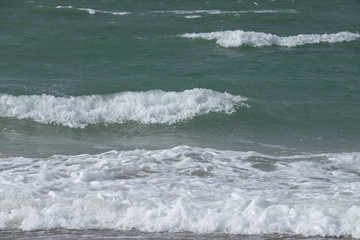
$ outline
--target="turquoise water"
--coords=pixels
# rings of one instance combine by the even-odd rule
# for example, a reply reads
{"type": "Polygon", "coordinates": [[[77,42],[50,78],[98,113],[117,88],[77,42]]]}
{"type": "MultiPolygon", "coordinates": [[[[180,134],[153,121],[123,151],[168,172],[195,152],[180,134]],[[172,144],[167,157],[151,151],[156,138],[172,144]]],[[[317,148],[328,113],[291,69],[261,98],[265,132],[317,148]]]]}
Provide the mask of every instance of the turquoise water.
{"type": "Polygon", "coordinates": [[[82,1],[15,1],[2,3],[1,12],[1,93],[17,96],[46,94],[58,97],[66,97],[98,94],[102,95],[133,91],[147,91],[156,89],[180,92],[187,89],[202,88],[247,97],[249,108],[240,108],[230,115],[212,113],[182,120],[173,125],[161,124],[142,125],[137,123],[91,125],[82,130],[72,129],[54,124],[40,124],[30,120],[20,120],[5,113],[1,113],[2,144],[0,152],[11,155],[36,154],[40,153],[57,154],[69,143],[73,153],[98,152],[92,140],[100,131],[106,149],[134,148],[138,147],[153,148],[176,146],[180,144],[238,150],[262,146],[263,144],[276,145],[301,151],[354,151],[358,150],[360,128],[359,37],[352,41],[315,43],[289,47],[275,45],[255,47],[248,44],[237,47],[222,47],[212,40],[182,38],[181,34],[236,30],[270,33],[281,37],[296,36],[300,34],[333,34],[345,31],[356,34],[359,29],[359,17],[357,13],[360,8],[358,1],[314,1],[305,3],[296,1],[263,1],[256,4],[252,1],[199,2],[183,1],[82,1]],[[104,11],[92,14],[82,8],[104,11]],[[28,143],[23,139],[36,138],[28,143]],[[54,140],[48,135],[56,135],[54,140]],[[10,130],[15,130],[18,137],[10,130]]]}
{"type": "MultiPolygon", "coordinates": [[[[297,163],[299,154],[306,156],[305,166],[323,156],[328,162],[351,154],[354,164],[358,164],[360,139],[360,2],[356,0],[308,1],[293,0],[251,1],[193,1],[181,0],[63,1],[0,1],[0,159],[16,163],[20,157],[48,162],[54,161],[54,155],[72,156],[85,153],[91,158],[113,150],[120,154],[139,156],[133,150],[144,149],[151,151],[151,159],[157,159],[158,150],[172,151],[176,155],[169,158],[177,161],[188,153],[196,159],[207,159],[204,154],[210,149],[215,152],[220,151],[224,161],[228,159],[226,150],[231,150],[239,154],[229,154],[230,159],[243,159],[243,152],[254,153],[254,168],[272,172],[287,156],[297,163]]],[[[276,227],[262,230],[235,230],[229,227],[220,228],[215,231],[244,234],[281,233],[317,235],[341,235],[360,236],[355,220],[344,227],[340,224],[341,220],[334,220],[341,230],[327,231],[330,225],[322,225],[324,232],[312,231],[305,227],[290,227],[285,230],[276,227]]],[[[290,202],[273,200],[274,205],[283,204],[292,208],[299,200],[327,215],[312,200],[320,199],[323,193],[307,189],[310,198],[292,196],[290,202]]],[[[359,181],[359,172],[349,172],[346,164],[339,167],[350,180],[344,182],[332,179],[332,167],[325,173],[319,172],[313,173],[333,183],[345,184],[359,181]]],[[[339,211],[358,211],[359,203],[355,198],[360,186],[353,185],[342,199],[346,204],[339,211]]],[[[145,224],[134,225],[138,230],[201,231],[175,225],[152,228],[145,224]]],[[[14,227],[27,230],[57,227],[41,225],[27,228],[23,223],[14,227]]],[[[119,226],[90,224],[84,227],[125,229],[119,226]]],[[[278,188],[276,184],[265,187],[260,177],[253,186],[259,185],[266,189],[278,188]]],[[[270,201],[271,193],[266,197],[255,191],[247,199],[261,197],[270,201]]],[[[315,186],[325,187],[310,175],[307,180],[315,186]]],[[[13,173],[6,171],[0,171],[8,182],[13,173]]],[[[162,200],[169,198],[155,194],[151,197],[162,200]]],[[[4,195],[2,200],[23,197],[4,195]]],[[[170,199],[167,206],[173,205],[179,198],[170,199]]],[[[5,230],[10,223],[0,223],[0,227],[5,230]]],[[[22,187],[32,195],[27,184],[22,187]]],[[[141,159],[146,160],[146,154],[141,152],[141,159]]],[[[199,203],[199,211],[207,208],[199,203]]],[[[286,190],[278,198],[284,199],[286,190]]],[[[82,195],[91,196],[90,190],[82,195]]],[[[300,172],[306,170],[295,165],[300,172]]],[[[286,182],[286,178],[273,181],[286,182]]],[[[169,182],[179,181],[170,177],[169,182]]],[[[260,204],[266,210],[268,205],[260,204]]],[[[76,222],[69,222],[77,228],[76,222]]],[[[71,171],[64,166],[63,171],[71,171]]],[[[338,209],[336,204],[330,208],[338,209]]]]}

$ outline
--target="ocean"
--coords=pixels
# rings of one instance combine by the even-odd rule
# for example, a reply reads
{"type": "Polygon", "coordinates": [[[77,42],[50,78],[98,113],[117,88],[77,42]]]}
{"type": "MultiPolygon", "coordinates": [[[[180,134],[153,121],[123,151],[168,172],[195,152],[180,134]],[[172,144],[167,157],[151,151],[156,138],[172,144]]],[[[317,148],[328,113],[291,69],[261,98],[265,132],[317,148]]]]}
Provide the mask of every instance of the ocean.
{"type": "Polygon", "coordinates": [[[31,0],[0,1],[0,239],[42,239],[46,238],[77,239],[310,239],[360,239],[360,1],[356,0],[225,0],[31,0]]]}

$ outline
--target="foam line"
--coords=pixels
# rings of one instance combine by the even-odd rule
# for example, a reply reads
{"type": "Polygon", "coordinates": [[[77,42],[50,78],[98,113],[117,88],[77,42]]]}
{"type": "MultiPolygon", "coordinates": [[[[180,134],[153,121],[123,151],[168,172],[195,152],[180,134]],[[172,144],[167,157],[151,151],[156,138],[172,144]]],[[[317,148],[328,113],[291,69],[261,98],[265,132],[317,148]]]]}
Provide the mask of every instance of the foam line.
{"type": "MultiPolygon", "coordinates": [[[[74,8],[80,11],[84,11],[89,13],[90,14],[95,14],[100,13],[104,14],[121,15],[126,15],[131,13],[129,12],[114,12],[98,10],[89,8],[74,8]]],[[[74,7],[70,6],[58,6],[56,8],[60,9],[67,8],[67,9],[71,9],[74,7]]]]}
{"type": "Polygon", "coordinates": [[[179,15],[198,14],[221,15],[224,14],[235,14],[233,15],[252,13],[296,13],[296,11],[291,9],[270,10],[258,10],[234,11],[225,11],[213,9],[214,10],[177,10],[159,11],[155,11],[155,13],[171,13],[179,15]]]}

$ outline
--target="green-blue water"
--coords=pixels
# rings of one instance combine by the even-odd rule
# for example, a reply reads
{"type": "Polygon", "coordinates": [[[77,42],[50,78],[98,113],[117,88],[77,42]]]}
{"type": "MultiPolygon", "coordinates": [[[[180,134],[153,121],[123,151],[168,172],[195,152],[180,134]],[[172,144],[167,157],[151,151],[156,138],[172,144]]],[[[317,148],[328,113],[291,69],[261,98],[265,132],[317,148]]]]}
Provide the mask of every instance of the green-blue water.
{"type": "Polygon", "coordinates": [[[224,1],[206,0],[124,0],[118,1],[62,0],[0,1],[0,157],[33,157],[46,158],[54,155],[99,154],[112,150],[123,151],[139,149],[156,150],[184,146],[239,151],[252,151],[275,156],[286,156],[300,153],[311,154],[360,152],[360,0],[307,1],[293,0],[224,1]]]}
{"type": "Polygon", "coordinates": [[[334,43],[316,43],[290,47],[276,45],[255,47],[250,45],[226,48],[219,45],[213,40],[182,38],[181,34],[236,30],[270,33],[281,37],[296,36],[300,34],[333,34],[344,31],[357,33],[360,25],[359,1],[261,1],[256,4],[250,1],[1,1],[1,20],[0,93],[16,96],[44,94],[63,97],[99,94],[112,94],[127,91],[147,91],[156,89],[180,92],[188,89],[203,88],[247,97],[249,108],[240,108],[230,115],[210,113],[171,125],[161,124],[144,125],[136,123],[91,125],[82,130],[70,128],[55,124],[40,124],[30,120],[19,120],[2,112],[0,120],[1,140],[0,152],[7,155],[39,154],[43,153],[54,154],[66,151],[80,153],[97,151],[96,142],[106,149],[160,148],[185,144],[195,146],[229,149],[257,148],[265,144],[276,145],[301,151],[357,151],[360,141],[360,43],[359,39],[334,43]],[[102,11],[90,14],[90,9],[102,11]],[[185,18],[196,14],[197,18],[185,18]],[[110,14],[127,12],[122,15],[110,14]]]}

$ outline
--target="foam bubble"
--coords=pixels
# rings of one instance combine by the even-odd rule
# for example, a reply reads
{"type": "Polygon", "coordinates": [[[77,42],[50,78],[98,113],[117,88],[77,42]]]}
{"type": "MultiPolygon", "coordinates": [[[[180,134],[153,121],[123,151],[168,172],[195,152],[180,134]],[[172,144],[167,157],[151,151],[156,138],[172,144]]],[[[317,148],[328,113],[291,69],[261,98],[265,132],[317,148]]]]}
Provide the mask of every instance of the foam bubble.
{"type": "Polygon", "coordinates": [[[350,236],[360,238],[360,206],[357,199],[360,199],[360,153],[277,155],[267,155],[256,152],[226,151],[185,146],[179,146],[171,149],[155,150],[112,151],[95,155],[88,154],[73,156],[56,155],[49,158],[1,158],[0,166],[0,229],[17,229],[28,230],[57,228],[80,229],[112,229],[125,230],[135,228],[145,232],[168,231],[174,232],[187,231],[198,233],[219,232],[237,234],[299,234],[309,236],[350,236]]]}
{"type": "Polygon", "coordinates": [[[216,40],[217,44],[218,44],[224,47],[237,47],[247,45],[256,47],[276,45],[288,47],[292,47],[299,46],[307,44],[314,44],[326,42],[329,43],[333,43],[356,40],[360,38],[360,34],[356,33],[346,32],[341,32],[333,34],[301,34],[296,36],[282,37],[275,35],[267,33],[259,32],[247,32],[240,30],[234,31],[224,31],[205,33],[187,33],[179,36],[187,38],[202,38],[208,40],[216,40]]]}
{"type": "Polygon", "coordinates": [[[143,92],[126,92],[105,96],[95,95],[64,98],[47,95],[17,96],[7,95],[0,95],[0,117],[10,117],[20,119],[30,119],[42,123],[53,123],[76,128],[82,128],[90,124],[109,123],[122,123],[130,121],[134,121],[145,124],[159,123],[162,124],[173,124],[180,121],[191,119],[197,116],[207,114],[211,112],[222,112],[226,114],[230,114],[234,112],[236,108],[245,105],[246,98],[239,96],[235,96],[228,93],[221,93],[206,89],[194,89],[181,92],[166,92],[158,90],[143,92]]]}

